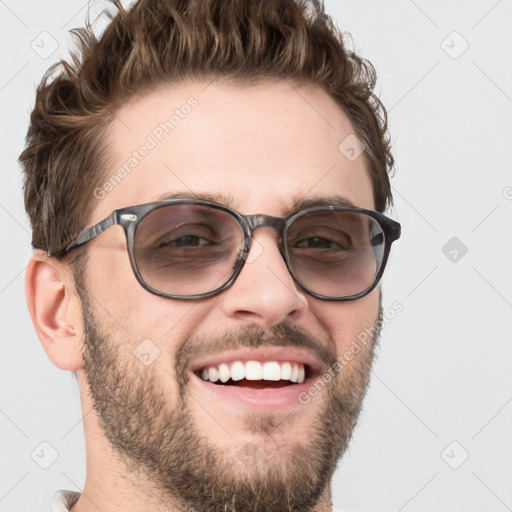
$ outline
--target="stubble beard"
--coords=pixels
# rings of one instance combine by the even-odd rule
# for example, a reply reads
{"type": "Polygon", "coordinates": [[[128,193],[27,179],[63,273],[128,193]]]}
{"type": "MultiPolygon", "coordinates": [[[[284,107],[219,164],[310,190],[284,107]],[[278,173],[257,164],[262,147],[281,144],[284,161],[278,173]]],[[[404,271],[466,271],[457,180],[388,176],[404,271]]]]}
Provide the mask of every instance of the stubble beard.
{"type": "Polygon", "coordinates": [[[266,346],[301,346],[320,350],[325,369],[334,368],[336,355],[308,333],[287,324],[278,326],[266,332],[256,327],[245,327],[208,340],[191,338],[185,341],[176,356],[174,368],[169,368],[169,375],[177,384],[177,405],[172,409],[161,383],[163,377],[154,371],[155,365],[145,367],[134,357],[129,360],[120,354],[123,343],[101,327],[98,315],[94,312],[83,288],[80,292],[84,326],[84,366],[90,395],[104,433],[120,460],[133,475],[145,475],[159,493],[155,500],[168,507],[185,512],[312,512],[330,482],[338,461],[346,449],[357,421],[369,379],[374,350],[379,338],[379,331],[375,331],[373,339],[360,354],[341,370],[319,394],[323,402],[320,412],[312,422],[305,442],[289,445],[284,449],[266,450],[260,440],[271,440],[274,433],[286,428],[287,422],[275,414],[249,415],[244,418],[244,428],[259,438],[258,442],[244,445],[235,458],[227,455],[199,431],[190,408],[191,398],[186,370],[189,362],[203,347],[230,348],[266,346]]]}

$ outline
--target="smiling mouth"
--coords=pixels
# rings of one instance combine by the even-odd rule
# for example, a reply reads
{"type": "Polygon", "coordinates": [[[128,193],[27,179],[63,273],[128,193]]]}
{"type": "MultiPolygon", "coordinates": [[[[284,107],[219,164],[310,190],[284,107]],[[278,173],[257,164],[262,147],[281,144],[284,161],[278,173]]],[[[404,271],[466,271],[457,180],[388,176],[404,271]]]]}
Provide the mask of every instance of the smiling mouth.
{"type": "Polygon", "coordinates": [[[196,375],[204,381],[221,386],[230,386],[243,387],[253,389],[281,388],[301,384],[310,377],[311,371],[310,367],[306,364],[290,361],[267,361],[263,363],[258,361],[235,361],[231,363],[223,363],[216,365],[207,366],[194,372],[196,375]]]}

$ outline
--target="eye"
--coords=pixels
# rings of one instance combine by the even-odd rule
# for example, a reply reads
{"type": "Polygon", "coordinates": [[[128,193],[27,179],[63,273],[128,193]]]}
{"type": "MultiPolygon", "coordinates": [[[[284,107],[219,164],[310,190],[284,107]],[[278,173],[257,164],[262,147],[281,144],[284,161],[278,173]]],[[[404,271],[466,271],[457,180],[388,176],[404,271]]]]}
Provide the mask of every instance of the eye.
{"type": "Polygon", "coordinates": [[[174,239],[168,240],[164,240],[158,243],[158,248],[172,246],[180,248],[193,247],[198,247],[202,246],[211,245],[212,243],[211,241],[197,235],[185,235],[174,239]]]}
{"type": "Polygon", "coordinates": [[[294,248],[299,248],[322,249],[326,249],[343,250],[348,248],[342,245],[336,241],[328,238],[322,237],[312,237],[296,242],[291,246],[294,248]]]}

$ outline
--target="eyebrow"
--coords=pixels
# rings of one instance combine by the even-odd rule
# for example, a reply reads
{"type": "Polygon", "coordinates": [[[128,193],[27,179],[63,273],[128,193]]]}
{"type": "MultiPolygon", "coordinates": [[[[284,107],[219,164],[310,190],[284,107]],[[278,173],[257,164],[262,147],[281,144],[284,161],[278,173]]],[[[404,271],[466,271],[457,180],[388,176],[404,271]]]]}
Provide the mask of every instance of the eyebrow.
{"type": "MultiPolygon", "coordinates": [[[[329,205],[348,207],[355,207],[355,204],[349,199],[343,196],[337,195],[330,196],[314,196],[306,197],[302,196],[293,198],[290,206],[285,206],[282,201],[283,211],[282,217],[286,217],[305,209],[317,206],[331,206],[329,205]]],[[[190,191],[180,192],[166,193],[156,197],[156,201],[160,201],[172,199],[181,199],[186,198],[195,199],[213,202],[235,210],[239,210],[240,204],[230,195],[219,193],[197,193],[190,191]]]]}
{"type": "Polygon", "coordinates": [[[238,204],[231,195],[220,193],[198,193],[190,191],[184,192],[177,191],[179,192],[167,193],[157,196],[156,201],[163,201],[173,199],[194,199],[208,201],[220,204],[229,208],[236,209],[240,206],[238,204]]]}
{"type": "Polygon", "coordinates": [[[318,206],[332,206],[355,207],[355,204],[349,199],[343,196],[337,195],[333,195],[331,196],[296,197],[293,201],[291,207],[284,212],[286,217],[304,209],[318,206]]]}

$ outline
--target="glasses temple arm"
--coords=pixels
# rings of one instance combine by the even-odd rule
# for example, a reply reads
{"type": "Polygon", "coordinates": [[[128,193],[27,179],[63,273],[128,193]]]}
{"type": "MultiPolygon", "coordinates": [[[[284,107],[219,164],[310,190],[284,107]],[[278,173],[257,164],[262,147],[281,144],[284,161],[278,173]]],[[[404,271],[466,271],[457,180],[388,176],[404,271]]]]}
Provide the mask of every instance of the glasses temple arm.
{"type": "Polygon", "coordinates": [[[111,226],[118,223],[118,219],[117,212],[113,211],[110,216],[101,221],[95,225],[83,231],[69,244],[65,247],[64,251],[65,253],[69,252],[72,248],[78,247],[92,240],[98,236],[111,226]]]}
{"type": "Polygon", "coordinates": [[[399,239],[401,235],[401,225],[397,222],[395,221],[391,226],[391,235],[392,241],[395,241],[399,239]]]}

